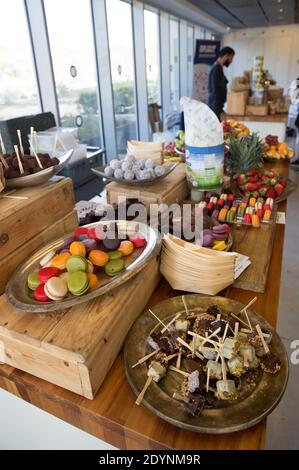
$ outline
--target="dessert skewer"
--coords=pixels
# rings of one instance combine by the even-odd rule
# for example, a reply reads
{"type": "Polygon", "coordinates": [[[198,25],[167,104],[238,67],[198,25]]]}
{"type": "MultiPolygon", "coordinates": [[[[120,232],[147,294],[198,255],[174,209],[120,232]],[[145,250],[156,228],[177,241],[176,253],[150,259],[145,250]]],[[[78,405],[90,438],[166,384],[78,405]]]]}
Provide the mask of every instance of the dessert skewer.
{"type": "Polygon", "coordinates": [[[256,324],[256,329],[259,335],[263,345],[266,354],[260,358],[260,361],[262,369],[266,372],[271,374],[275,374],[280,370],[281,366],[280,359],[272,353],[271,353],[269,348],[264,339],[260,325],[256,324]]]}
{"type": "Polygon", "coordinates": [[[19,143],[21,155],[23,158],[24,156],[25,155],[23,146],[22,142],[22,138],[20,129],[18,129],[17,131],[18,141],[19,139],[19,143]]]}
{"type": "Polygon", "coordinates": [[[168,321],[170,322],[166,324],[161,331],[161,333],[163,333],[167,330],[168,330],[171,325],[181,316],[181,312],[177,313],[172,319],[172,320],[168,321]]]}
{"type": "Polygon", "coordinates": [[[18,147],[17,145],[14,145],[14,149],[16,154],[19,167],[21,175],[22,174],[24,174],[24,170],[20,157],[18,147]]]}
{"type": "Polygon", "coordinates": [[[151,309],[149,309],[149,311],[151,314],[151,315],[155,317],[155,318],[163,327],[164,329],[169,331],[169,328],[159,319],[151,309]]]}
{"type": "Polygon", "coordinates": [[[140,359],[133,365],[132,364],[132,368],[134,368],[139,365],[143,363],[148,360],[148,359],[156,354],[160,351],[160,348],[157,349],[150,353],[140,359]]]}
{"type": "Polygon", "coordinates": [[[35,150],[31,140],[29,140],[29,142],[33,155],[37,161],[38,164],[41,169],[43,169],[42,163],[41,162],[35,150]]]}
{"type": "Polygon", "coordinates": [[[152,382],[153,381],[153,377],[149,376],[148,377],[144,386],[142,390],[138,396],[135,402],[138,406],[141,403],[148,388],[152,382]]]}

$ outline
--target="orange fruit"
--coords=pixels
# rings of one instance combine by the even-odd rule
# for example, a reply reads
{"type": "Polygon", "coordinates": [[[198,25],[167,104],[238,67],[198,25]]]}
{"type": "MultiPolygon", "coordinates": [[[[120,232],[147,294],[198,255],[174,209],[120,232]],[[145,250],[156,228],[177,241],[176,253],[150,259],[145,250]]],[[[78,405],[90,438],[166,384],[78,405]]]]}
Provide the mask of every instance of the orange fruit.
{"type": "Polygon", "coordinates": [[[89,260],[93,265],[103,267],[108,263],[109,259],[109,257],[107,253],[101,250],[91,250],[89,254],[89,260]]]}
{"type": "Polygon", "coordinates": [[[71,243],[70,248],[69,248],[72,255],[80,255],[84,257],[86,256],[86,248],[84,244],[82,242],[78,241],[75,241],[71,243]]]}
{"type": "Polygon", "coordinates": [[[98,277],[93,273],[88,273],[89,279],[89,287],[90,289],[94,289],[94,288],[98,287],[99,283],[98,277]]]}
{"type": "Polygon", "coordinates": [[[66,263],[68,259],[71,255],[69,252],[65,252],[57,255],[52,259],[52,267],[55,267],[62,271],[66,269],[66,263]]]}
{"type": "Polygon", "coordinates": [[[134,246],[132,242],[128,240],[123,240],[125,241],[122,241],[118,249],[123,255],[123,256],[127,256],[133,253],[134,249],[134,246]]]}

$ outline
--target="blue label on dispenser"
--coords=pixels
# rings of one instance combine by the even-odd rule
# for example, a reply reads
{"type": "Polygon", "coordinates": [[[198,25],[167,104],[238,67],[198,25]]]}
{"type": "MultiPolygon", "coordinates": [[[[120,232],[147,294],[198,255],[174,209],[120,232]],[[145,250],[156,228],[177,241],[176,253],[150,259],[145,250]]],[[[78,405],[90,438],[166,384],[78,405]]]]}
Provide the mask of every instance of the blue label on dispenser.
{"type": "Polygon", "coordinates": [[[186,169],[187,179],[191,186],[198,189],[207,189],[216,187],[222,184],[224,168],[224,144],[210,147],[195,147],[186,145],[186,169]]]}

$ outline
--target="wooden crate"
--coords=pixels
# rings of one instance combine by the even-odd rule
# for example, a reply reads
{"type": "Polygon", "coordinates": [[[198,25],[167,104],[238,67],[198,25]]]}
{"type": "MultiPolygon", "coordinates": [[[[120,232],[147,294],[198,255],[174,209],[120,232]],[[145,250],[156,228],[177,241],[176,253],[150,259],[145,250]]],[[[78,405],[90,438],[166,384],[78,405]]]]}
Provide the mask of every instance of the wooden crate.
{"type": "Polygon", "coordinates": [[[3,258],[0,258],[0,295],[4,293],[6,284],[18,265],[20,265],[29,255],[48,242],[56,239],[68,233],[72,232],[73,229],[78,226],[77,211],[74,209],[65,216],[42,231],[12,252],[3,258]]]}
{"type": "Polygon", "coordinates": [[[244,115],[248,96],[248,91],[243,91],[241,92],[234,92],[228,93],[227,98],[227,114],[234,115],[244,115]]]}
{"type": "Polygon", "coordinates": [[[107,202],[110,204],[117,203],[119,198],[136,198],[145,205],[148,210],[151,204],[161,204],[163,203],[169,205],[173,203],[181,203],[185,199],[186,199],[189,193],[189,189],[187,185],[185,169],[185,164],[181,162],[176,169],[161,181],[149,186],[135,187],[123,186],[117,183],[111,183],[106,186],[107,194],[107,202]]]}
{"type": "Polygon", "coordinates": [[[268,113],[268,104],[263,104],[259,105],[247,105],[246,108],[246,115],[247,115],[266,116],[268,113]]]}
{"type": "MultiPolygon", "coordinates": [[[[68,214],[73,210],[75,205],[72,181],[67,177],[55,182],[52,181],[40,186],[19,189],[10,194],[13,196],[22,197],[27,199],[11,199],[1,197],[6,194],[10,195],[8,191],[1,193],[0,200],[0,260],[12,253],[48,227],[68,214]]],[[[24,250],[25,255],[31,252],[24,250]]]]}
{"type": "Polygon", "coordinates": [[[4,294],[0,299],[0,362],[10,365],[90,399],[93,399],[121,349],[122,345],[131,326],[137,317],[143,310],[156,287],[160,279],[159,266],[159,255],[155,259],[151,260],[146,268],[122,286],[104,295],[86,303],[63,311],[47,314],[32,314],[19,312],[9,305],[4,294]]]}

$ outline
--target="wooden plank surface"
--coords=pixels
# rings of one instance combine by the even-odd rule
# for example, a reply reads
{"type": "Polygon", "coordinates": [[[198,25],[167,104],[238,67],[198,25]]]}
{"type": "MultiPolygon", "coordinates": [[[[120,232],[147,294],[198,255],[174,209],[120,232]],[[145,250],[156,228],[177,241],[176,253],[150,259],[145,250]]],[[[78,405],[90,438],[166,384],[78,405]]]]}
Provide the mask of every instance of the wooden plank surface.
{"type": "Polygon", "coordinates": [[[6,194],[10,195],[9,191],[4,191],[0,197],[0,258],[1,260],[21,246],[24,245],[35,236],[65,216],[73,210],[75,205],[72,181],[68,178],[64,178],[57,182],[48,182],[41,186],[19,189],[13,192],[11,196],[25,197],[29,199],[9,199],[1,197],[6,194]]]}
{"type": "MultiPolygon", "coordinates": [[[[142,405],[139,407],[135,405],[135,397],[128,384],[125,377],[122,356],[119,355],[101,387],[95,399],[91,401],[83,398],[73,393],[6,365],[0,366],[0,386],[19,397],[105,441],[121,449],[263,449],[265,442],[266,421],[265,421],[245,431],[224,435],[204,435],[181,430],[163,421],[154,415],[142,405]]],[[[275,233],[273,250],[268,273],[268,280],[265,292],[256,294],[258,298],[255,304],[255,310],[262,315],[275,327],[277,318],[284,236],[284,225],[277,225],[275,233]]],[[[152,306],[165,299],[182,293],[173,290],[163,279],[150,299],[148,306],[152,306]]],[[[239,301],[245,304],[251,300],[254,295],[249,291],[230,287],[222,294],[228,297],[239,301]]],[[[279,210],[285,210],[285,202],[279,206],[279,210]]]]}

